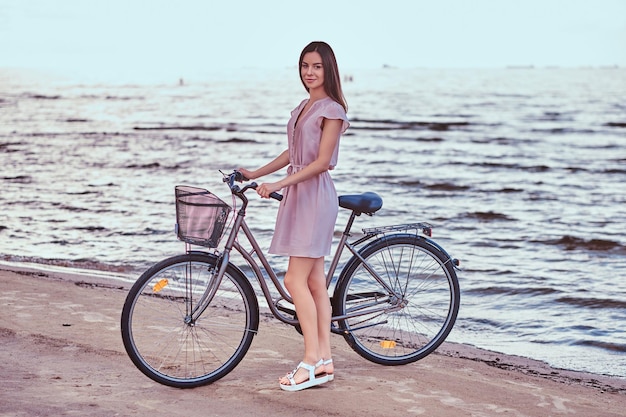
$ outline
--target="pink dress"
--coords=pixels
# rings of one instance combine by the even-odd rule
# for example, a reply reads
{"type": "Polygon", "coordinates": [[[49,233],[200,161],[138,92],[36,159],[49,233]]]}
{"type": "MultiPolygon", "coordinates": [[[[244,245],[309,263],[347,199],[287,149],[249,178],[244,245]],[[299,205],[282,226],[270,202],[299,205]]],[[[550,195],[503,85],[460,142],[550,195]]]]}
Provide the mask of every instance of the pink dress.
{"type": "MultiPolygon", "coordinates": [[[[271,254],[316,258],[329,255],[338,211],[338,197],[331,177],[328,170],[307,180],[283,189],[284,197],[279,206],[274,235],[269,250],[271,254]]],[[[298,107],[291,112],[291,117],[287,125],[289,158],[288,176],[295,173],[317,159],[321,140],[323,119],[339,119],[343,121],[340,135],[350,126],[347,117],[342,106],[327,96],[315,102],[306,113],[301,116],[296,127],[296,121],[309,99],[302,101],[298,107]]],[[[338,159],[339,139],[330,162],[330,169],[335,167],[338,159]]]]}

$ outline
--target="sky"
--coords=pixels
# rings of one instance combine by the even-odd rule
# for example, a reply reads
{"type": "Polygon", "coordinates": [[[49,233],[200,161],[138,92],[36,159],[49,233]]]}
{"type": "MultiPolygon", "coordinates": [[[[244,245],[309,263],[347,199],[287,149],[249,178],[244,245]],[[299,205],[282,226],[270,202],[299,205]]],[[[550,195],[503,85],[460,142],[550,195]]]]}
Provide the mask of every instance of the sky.
{"type": "Polygon", "coordinates": [[[521,66],[626,66],[626,0],[355,0],[221,0],[0,0],[0,68],[7,67],[138,74],[152,72],[167,74],[248,68],[282,68],[295,65],[303,47],[312,40],[323,40],[333,46],[341,69],[375,68],[387,65],[398,67],[459,68],[521,66]]]}

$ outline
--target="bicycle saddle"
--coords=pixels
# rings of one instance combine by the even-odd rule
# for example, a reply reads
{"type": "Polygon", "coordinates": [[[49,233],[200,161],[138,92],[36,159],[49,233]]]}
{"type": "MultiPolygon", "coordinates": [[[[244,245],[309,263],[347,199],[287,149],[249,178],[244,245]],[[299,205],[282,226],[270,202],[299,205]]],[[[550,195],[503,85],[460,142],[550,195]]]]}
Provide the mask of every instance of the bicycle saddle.
{"type": "Polygon", "coordinates": [[[381,197],[375,193],[371,192],[367,192],[356,195],[345,195],[339,196],[339,205],[344,208],[354,211],[357,213],[364,213],[371,214],[379,210],[383,206],[383,201],[381,197]]]}

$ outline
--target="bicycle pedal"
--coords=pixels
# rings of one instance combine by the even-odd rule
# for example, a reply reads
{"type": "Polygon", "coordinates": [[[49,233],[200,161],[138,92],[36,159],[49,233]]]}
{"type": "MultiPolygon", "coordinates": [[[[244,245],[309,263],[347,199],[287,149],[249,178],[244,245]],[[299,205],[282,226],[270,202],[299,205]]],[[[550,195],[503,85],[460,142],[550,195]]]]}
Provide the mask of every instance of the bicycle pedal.
{"type": "Polygon", "coordinates": [[[348,330],[340,328],[333,323],[331,323],[331,333],[340,335],[344,336],[349,334],[350,333],[348,330]]]}
{"type": "Polygon", "coordinates": [[[290,315],[295,316],[296,313],[294,309],[289,308],[278,304],[275,304],[276,308],[280,311],[286,313],[290,315]]]}

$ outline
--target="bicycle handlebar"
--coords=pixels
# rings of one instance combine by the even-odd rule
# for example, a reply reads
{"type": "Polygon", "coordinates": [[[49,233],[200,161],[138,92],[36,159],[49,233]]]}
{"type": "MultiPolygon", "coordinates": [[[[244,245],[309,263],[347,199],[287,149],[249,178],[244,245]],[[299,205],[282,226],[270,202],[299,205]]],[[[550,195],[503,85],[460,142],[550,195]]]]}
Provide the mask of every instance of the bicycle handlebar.
{"type": "MultiPolygon", "coordinates": [[[[249,189],[255,189],[259,186],[255,181],[241,188],[237,185],[233,183],[238,182],[250,181],[240,172],[235,170],[230,174],[225,176],[223,180],[225,182],[227,182],[229,187],[233,193],[239,193],[243,194],[249,189]]],[[[278,201],[282,201],[283,197],[280,193],[273,192],[268,196],[278,201]]]]}

